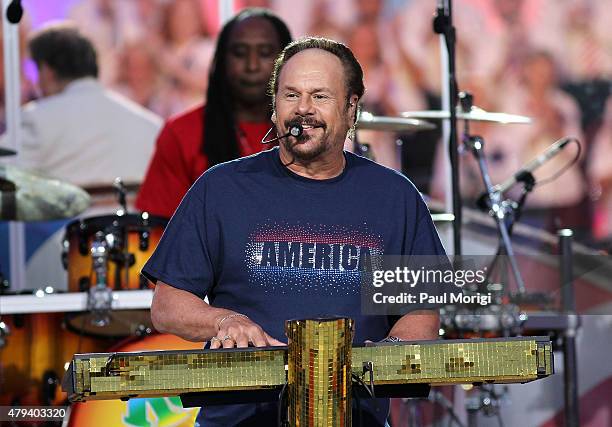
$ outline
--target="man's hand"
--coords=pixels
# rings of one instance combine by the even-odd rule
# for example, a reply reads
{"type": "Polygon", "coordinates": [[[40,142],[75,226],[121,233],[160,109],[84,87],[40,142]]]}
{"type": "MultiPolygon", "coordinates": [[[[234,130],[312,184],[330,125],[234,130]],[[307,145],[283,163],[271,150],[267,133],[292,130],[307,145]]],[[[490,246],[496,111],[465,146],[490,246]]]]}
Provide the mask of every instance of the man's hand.
{"type": "Polygon", "coordinates": [[[251,342],[255,347],[276,346],[284,346],[285,344],[269,336],[262,328],[247,317],[243,316],[233,316],[224,320],[221,318],[216,321],[221,320],[219,330],[216,336],[211,339],[210,349],[227,348],[246,348],[251,342]]]}
{"type": "Polygon", "coordinates": [[[158,281],[153,298],[151,309],[151,318],[156,329],[160,332],[174,334],[190,341],[201,342],[210,340],[212,349],[220,348],[247,347],[250,341],[257,347],[286,345],[266,334],[261,327],[243,315],[230,310],[211,306],[192,293],[179,289],[158,281]]]}

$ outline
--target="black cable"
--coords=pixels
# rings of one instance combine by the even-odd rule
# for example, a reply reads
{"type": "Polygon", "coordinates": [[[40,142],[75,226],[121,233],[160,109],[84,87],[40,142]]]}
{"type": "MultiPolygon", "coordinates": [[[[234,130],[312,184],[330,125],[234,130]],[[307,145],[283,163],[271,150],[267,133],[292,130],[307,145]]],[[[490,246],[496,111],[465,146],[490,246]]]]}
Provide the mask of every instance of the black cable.
{"type": "Polygon", "coordinates": [[[352,378],[362,385],[366,390],[370,396],[370,397],[374,399],[375,397],[373,389],[371,391],[370,388],[363,380],[363,379],[354,373],[351,373],[352,378]]]}
{"type": "Polygon", "coordinates": [[[569,142],[574,142],[578,146],[577,151],[575,157],[562,168],[550,177],[543,180],[537,181],[535,182],[535,186],[541,185],[545,185],[555,180],[564,173],[571,167],[578,162],[582,149],[580,142],[575,138],[571,137],[569,142]]]}

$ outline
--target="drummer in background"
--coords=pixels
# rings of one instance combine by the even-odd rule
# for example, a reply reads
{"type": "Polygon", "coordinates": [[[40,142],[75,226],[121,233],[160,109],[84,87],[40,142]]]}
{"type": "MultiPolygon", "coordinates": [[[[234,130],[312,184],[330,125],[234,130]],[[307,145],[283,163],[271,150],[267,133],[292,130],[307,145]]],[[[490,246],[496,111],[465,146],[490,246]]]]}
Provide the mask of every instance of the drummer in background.
{"type": "Polygon", "coordinates": [[[45,27],[33,35],[29,43],[29,50],[39,72],[39,85],[43,98],[26,104],[22,110],[20,166],[87,188],[104,186],[109,188],[116,177],[122,177],[126,184],[137,184],[142,180],[152,151],[155,138],[163,122],[158,116],[129,100],[104,88],[98,80],[97,54],[91,42],[69,23],[57,23],[45,27]]]}
{"type": "Polygon", "coordinates": [[[224,26],[219,36],[209,78],[206,103],[168,120],[158,137],[156,149],[136,201],[137,208],[155,215],[170,217],[189,188],[206,169],[217,164],[256,153],[268,147],[260,142],[271,126],[271,106],[266,91],[275,58],[291,40],[290,31],[283,21],[266,9],[252,8],[241,11],[224,26]]]}

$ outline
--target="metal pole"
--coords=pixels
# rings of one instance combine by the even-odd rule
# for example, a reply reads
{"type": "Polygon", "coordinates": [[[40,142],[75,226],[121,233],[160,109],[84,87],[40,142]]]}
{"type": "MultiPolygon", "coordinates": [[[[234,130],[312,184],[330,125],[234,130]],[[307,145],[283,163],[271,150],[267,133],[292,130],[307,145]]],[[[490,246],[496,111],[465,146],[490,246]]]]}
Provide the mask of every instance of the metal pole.
{"type": "MultiPolygon", "coordinates": [[[[441,121],[442,127],[441,144],[443,145],[444,161],[444,187],[445,191],[444,208],[446,213],[453,211],[453,201],[451,164],[449,159],[450,125],[449,119],[445,119],[441,121]]],[[[449,105],[450,101],[449,88],[445,82],[448,81],[448,54],[443,34],[438,37],[440,41],[441,71],[442,80],[441,89],[441,110],[445,110],[445,106],[449,105]]],[[[452,242],[445,248],[448,255],[454,255],[454,232],[455,222],[453,218],[453,225],[450,229],[446,227],[440,230],[444,237],[444,242],[452,242]]]]}
{"type": "Polygon", "coordinates": [[[559,238],[560,264],[560,275],[561,297],[562,307],[567,317],[567,326],[564,333],[563,339],[564,373],[564,396],[565,406],[564,410],[566,423],[567,427],[579,427],[579,403],[577,373],[576,334],[579,324],[579,318],[575,312],[575,302],[573,284],[573,257],[572,248],[573,232],[569,229],[562,229],[557,232],[559,238]]]}
{"type": "Polygon", "coordinates": [[[575,314],[575,304],[573,284],[573,255],[572,251],[573,231],[570,229],[562,229],[557,232],[559,239],[560,266],[561,301],[563,312],[575,314]]]}
{"type": "Polygon", "coordinates": [[[454,255],[461,255],[461,231],[462,219],[459,174],[459,166],[457,136],[457,129],[456,110],[458,97],[458,93],[455,69],[455,52],[456,32],[453,23],[452,0],[439,0],[436,12],[436,16],[433,23],[433,28],[435,32],[443,35],[444,43],[446,48],[448,65],[448,71],[445,82],[448,89],[447,107],[450,114],[449,124],[448,149],[451,173],[452,203],[454,217],[453,230],[453,241],[454,255]]]}
{"type": "MultiPolygon", "coordinates": [[[[480,137],[475,136],[465,138],[464,142],[471,150],[477,160],[489,202],[490,214],[494,217],[501,240],[500,244],[503,249],[500,253],[507,256],[507,260],[510,264],[518,289],[522,295],[525,291],[525,286],[513,251],[509,233],[505,221],[505,209],[502,202],[500,192],[495,190],[491,181],[488,171],[488,166],[482,151],[484,147],[484,140],[480,137]]],[[[503,262],[501,271],[502,273],[502,279],[506,279],[503,276],[505,269],[505,262],[503,262]]]]}
{"type": "Polygon", "coordinates": [[[234,14],[235,5],[233,0],[218,0],[218,4],[219,28],[222,28],[223,26],[234,14]]]}
{"type": "MultiPolygon", "coordinates": [[[[21,134],[20,130],[21,114],[20,106],[21,96],[20,62],[19,55],[19,39],[18,24],[9,23],[6,17],[6,12],[11,0],[3,0],[2,16],[3,24],[3,34],[5,89],[5,100],[7,129],[6,133],[9,147],[18,153],[8,161],[17,164],[21,147],[21,134]]],[[[10,222],[9,229],[10,283],[13,291],[25,288],[26,282],[26,276],[25,261],[26,257],[25,238],[25,228],[22,222],[10,222]]]]}

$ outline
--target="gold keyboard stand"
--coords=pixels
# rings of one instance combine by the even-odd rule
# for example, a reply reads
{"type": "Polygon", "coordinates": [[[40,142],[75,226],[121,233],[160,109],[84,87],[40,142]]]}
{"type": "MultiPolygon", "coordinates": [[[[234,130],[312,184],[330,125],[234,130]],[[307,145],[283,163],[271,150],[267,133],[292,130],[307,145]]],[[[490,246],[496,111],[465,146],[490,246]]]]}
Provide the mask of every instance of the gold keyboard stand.
{"type": "Polygon", "coordinates": [[[358,377],[363,385],[372,385],[377,397],[383,397],[378,391],[390,386],[394,391],[420,384],[430,385],[500,383],[523,383],[546,377],[553,373],[552,345],[548,337],[524,337],[485,339],[441,340],[375,344],[371,346],[352,346],[352,320],[339,318],[288,321],[286,327],[289,347],[205,350],[159,351],[123,353],[99,353],[75,355],[65,376],[63,386],[72,402],[106,399],[125,399],[141,397],[182,396],[196,395],[204,398],[208,395],[225,396],[233,403],[241,403],[241,394],[258,395],[274,396],[288,383],[289,415],[294,408],[295,418],[308,412],[325,415],[326,422],[305,425],[350,425],[350,415],[342,416],[350,406],[352,378],[358,377]],[[329,420],[341,419],[342,423],[329,424],[329,420]]]}

